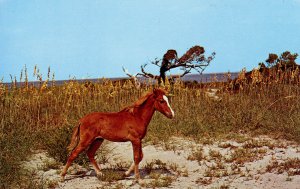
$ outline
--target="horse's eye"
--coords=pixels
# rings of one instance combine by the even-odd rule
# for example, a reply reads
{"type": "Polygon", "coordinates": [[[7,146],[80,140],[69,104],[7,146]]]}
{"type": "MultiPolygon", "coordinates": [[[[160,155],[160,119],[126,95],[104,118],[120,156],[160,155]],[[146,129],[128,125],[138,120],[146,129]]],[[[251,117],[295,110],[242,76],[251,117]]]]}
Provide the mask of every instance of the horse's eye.
{"type": "Polygon", "coordinates": [[[162,103],[166,102],[163,100],[158,101],[161,103],[162,103]]]}

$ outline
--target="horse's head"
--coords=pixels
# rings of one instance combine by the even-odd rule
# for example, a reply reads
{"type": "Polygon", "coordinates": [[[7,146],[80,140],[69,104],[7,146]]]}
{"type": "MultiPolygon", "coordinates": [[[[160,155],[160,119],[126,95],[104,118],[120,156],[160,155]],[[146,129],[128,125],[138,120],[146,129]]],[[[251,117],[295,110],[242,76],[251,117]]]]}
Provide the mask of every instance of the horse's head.
{"type": "Polygon", "coordinates": [[[155,110],[156,110],[160,112],[167,117],[171,119],[172,118],[174,117],[174,112],[170,106],[169,102],[168,101],[168,97],[167,99],[166,92],[164,90],[160,89],[154,89],[153,92],[155,100],[154,105],[155,110]]]}

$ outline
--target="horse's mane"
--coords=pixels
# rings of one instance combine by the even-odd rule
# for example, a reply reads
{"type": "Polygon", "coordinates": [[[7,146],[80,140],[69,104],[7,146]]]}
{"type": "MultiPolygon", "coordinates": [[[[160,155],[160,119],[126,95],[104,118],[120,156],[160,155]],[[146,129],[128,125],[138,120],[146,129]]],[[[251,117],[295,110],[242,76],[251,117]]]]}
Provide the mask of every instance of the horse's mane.
{"type": "MultiPolygon", "coordinates": [[[[147,93],[138,99],[134,104],[124,108],[119,112],[122,112],[126,111],[134,114],[135,107],[136,108],[137,108],[144,104],[150,96],[154,95],[154,92],[149,92],[147,93]]],[[[158,93],[160,93],[164,95],[166,92],[164,90],[160,89],[153,89],[158,93]]]]}
{"type": "Polygon", "coordinates": [[[146,102],[147,99],[152,95],[154,94],[151,92],[149,92],[147,93],[136,101],[134,104],[124,108],[124,109],[121,110],[121,112],[124,111],[131,112],[129,113],[134,113],[134,109],[139,107],[146,102]]]}

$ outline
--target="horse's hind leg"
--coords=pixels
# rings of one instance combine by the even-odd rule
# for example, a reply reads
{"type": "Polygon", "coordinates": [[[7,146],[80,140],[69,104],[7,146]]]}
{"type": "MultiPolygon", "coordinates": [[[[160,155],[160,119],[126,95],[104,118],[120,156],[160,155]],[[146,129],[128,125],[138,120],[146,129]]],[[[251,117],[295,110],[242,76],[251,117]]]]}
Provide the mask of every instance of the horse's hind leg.
{"type": "Polygon", "coordinates": [[[98,165],[97,162],[96,162],[94,157],[97,150],[101,145],[103,143],[104,139],[100,138],[98,138],[94,140],[90,146],[86,153],[87,153],[87,157],[88,156],[90,161],[96,172],[97,176],[101,176],[102,174],[98,165]]]}
{"type": "Polygon", "coordinates": [[[134,162],[133,162],[130,167],[125,173],[125,176],[129,176],[132,171],[134,170],[135,164],[134,162]]]}
{"type": "Polygon", "coordinates": [[[84,143],[80,142],[71,153],[69,157],[68,158],[67,162],[61,174],[61,178],[63,181],[65,176],[67,172],[67,171],[71,164],[75,159],[83,150],[87,148],[88,144],[87,142],[84,143]]]}

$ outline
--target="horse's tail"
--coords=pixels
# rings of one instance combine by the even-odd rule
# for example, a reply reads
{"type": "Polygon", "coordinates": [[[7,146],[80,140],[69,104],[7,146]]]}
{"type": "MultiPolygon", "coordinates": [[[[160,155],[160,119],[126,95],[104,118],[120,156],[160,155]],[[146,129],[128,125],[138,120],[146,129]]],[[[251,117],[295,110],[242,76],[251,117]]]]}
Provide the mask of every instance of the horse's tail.
{"type": "Polygon", "coordinates": [[[80,128],[80,124],[74,128],[73,131],[70,143],[68,147],[67,148],[69,152],[73,151],[78,144],[79,140],[80,128]]]}

